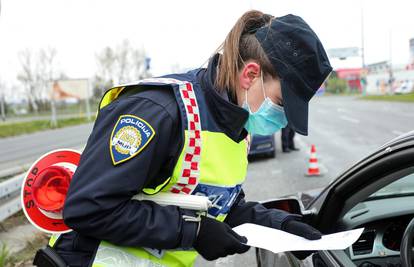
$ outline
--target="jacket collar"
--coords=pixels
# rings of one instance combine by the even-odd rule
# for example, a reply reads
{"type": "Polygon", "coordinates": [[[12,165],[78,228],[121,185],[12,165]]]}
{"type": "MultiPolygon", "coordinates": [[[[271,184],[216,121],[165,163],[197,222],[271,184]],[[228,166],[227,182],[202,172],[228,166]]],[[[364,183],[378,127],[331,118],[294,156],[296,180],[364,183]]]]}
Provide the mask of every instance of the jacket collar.
{"type": "Polygon", "coordinates": [[[239,142],[247,136],[247,132],[244,127],[249,115],[247,111],[237,105],[235,100],[230,95],[227,90],[223,90],[222,94],[214,85],[217,69],[218,60],[220,55],[216,53],[210,60],[207,69],[201,69],[197,76],[197,78],[205,94],[206,101],[209,108],[217,123],[226,135],[236,142],[239,142]]]}

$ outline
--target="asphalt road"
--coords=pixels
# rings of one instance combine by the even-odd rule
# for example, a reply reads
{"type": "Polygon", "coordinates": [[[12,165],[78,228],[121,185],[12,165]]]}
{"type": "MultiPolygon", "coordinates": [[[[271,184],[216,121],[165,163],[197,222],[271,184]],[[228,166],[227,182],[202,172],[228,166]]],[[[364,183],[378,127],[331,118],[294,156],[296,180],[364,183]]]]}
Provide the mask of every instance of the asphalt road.
{"type": "MultiPolygon", "coordinates": [[[[253,161],[249,166],[247,178],[244,188],[248,200],[260,201],[307,190],[323,187],[348,168],[386,142],[407,131],[414,130],[414,104],[368,101],[362,101],[352,97],[317,97],[311,101],[309,125],[309,137],[296,135],[295,140],[300,152],[282,153],[280,147],[280,134],[276,134],[277,154],[275,159],[261,158],[253,161]],[[304,177],[308,166],[311,144],[315,144],[319,163],[324,175],[319,177],[304,177]]],[[[88,135],[91,130],[92,124],[83,125],[17,137],[0,139],[1,152],[0,157],[0,169],[34,160],[40,155],[52,149],[65,147],[72,148],[79,148],[86,142],[88,135]]],[[[250,249],[247,254],[227,257],[213,262],[207,262],[201,259],[197,260],[196,266],[255,266],[254,250],[250,249]]]]}
{"type": "MultiPolygon", "coordinates": [[[[244,189],[247,200],[261,201],[299,192],[323,187],[361,159],[367,156],[388,141],[405,132],[414,130],[414,104],[368,101],[358,100],[354,97],[316,97],[310,103],[309,136],[295,136],[296,145],[301,149],[297,152],[282,153],[280,145],[280,134],[276,135],[277,154],[275,159],[259,158],[250,163],[244,189]],[[321,170],[325,172],[323,176],[315,177],[307,177],[303,174],[307,171],[310,152],[310,148],[313,143],[316,147],[317,157],[321,170]]],[[[202,259],[197,260],[197,267],[205,266],[209,267],[216,266],[230,267],[249,266],[255,266],[255,258],[254,249],[250,249],[246,254],[228,257],[212,262],[207,262],[202,259]]]]}
{"type": "Polygon", "coordinates": [[[32,162],[45,153],[55,149],[66,148],[79,149],[83,147],[87,140],[93,124],[91,123],[81,125],[46,131],[14,137],[0,138],[0,170],[3,170],[32,162]]]}
{"type": "MultiPolygon", "coordinates": [[[[48,114],[43,114],[41,115],[29,116],[25,116],[7,117],[5,121],[0,120],[0,125],[15,123],[43,120],[50,120],[52,115],[48,114]]],[[[85,114],[80,112],[76,113],[65,113],[61,114],[58,110],[57,119],[77,118],[81,117],[86,116],[85,114]]]]}

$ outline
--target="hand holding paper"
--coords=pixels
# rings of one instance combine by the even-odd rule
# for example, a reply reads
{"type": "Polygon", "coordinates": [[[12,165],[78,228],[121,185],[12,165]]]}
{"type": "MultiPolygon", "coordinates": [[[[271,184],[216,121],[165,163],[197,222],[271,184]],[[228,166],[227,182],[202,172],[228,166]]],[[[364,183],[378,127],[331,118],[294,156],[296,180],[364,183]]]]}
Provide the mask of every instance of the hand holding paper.
{"type": "Polygon", "coordinates": [[[260,248],[266,249],[276,253],[288,251],[315,250],[339,250],[347,248],[357,241],[364,229],[362,228],[322,236],[322,238],[318,240],[310,240],[279,230],[259,225],[247,223],[238,226],[232,229],[241,236],[245,236],[248,240],[247,245],[260,248]]]}

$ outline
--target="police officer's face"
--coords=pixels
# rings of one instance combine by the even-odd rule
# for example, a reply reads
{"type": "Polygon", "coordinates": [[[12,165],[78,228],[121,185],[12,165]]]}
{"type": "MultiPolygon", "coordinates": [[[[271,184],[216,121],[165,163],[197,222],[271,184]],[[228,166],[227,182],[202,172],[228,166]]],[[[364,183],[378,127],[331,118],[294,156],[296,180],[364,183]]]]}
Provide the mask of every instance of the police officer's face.
{"type": "Polygon", "coordinates": [[[263,74],[263,87],[261,79],[262,72],[260,66],[256,63],[251,61],[246,63],[245,66],[239,75],[240,88],[238,88],[237,93],[239,106],[240,105],[241,107],[246,99],[246,91],[247,93],[247,101],[252,112],[256,112],[265,99],[265,97],[269,97],[274,104],[283,105],[283,101],[282,97],[280,80],[274,78],[269,75],[263,74]]]}
{"type": "Polygon", "coordinates": [[[256,112],[265,99],[265,97],[269,97],[272,102],[279,105],[283,105],[283,101],[281,91],[281,85],[280,81],[269,76],[265,76],[263,79],[263,88],[262,85],[261,78],[259,75],[254,81],[251,86],[247,91],[247,100],[249,105],[252,112],[256,112]]]}

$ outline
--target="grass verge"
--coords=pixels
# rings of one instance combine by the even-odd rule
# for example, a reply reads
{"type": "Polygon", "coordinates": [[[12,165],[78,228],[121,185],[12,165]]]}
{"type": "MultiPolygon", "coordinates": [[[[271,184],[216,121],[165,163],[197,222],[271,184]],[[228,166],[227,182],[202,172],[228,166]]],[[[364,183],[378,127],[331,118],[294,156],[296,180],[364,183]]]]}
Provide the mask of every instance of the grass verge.
{"type": "Polygon", "coordinates": [[[374,95],[364,96],[359,99],[366,100],[372,100],[383,101],[402,102],[414,102],[414,93],[409,93],[411,94],[395,95],[374,95]]]}
{"type": "Polygon", "coordinates": [[[18,211],[18,212],[4,220],[5,221],[0,222],[0,232],[3,231],[7,231],[7,230],[20,225],[27,224],[28,222],[22,210],[18,211]]]}
{"type": "MultiPolygon", "coordinates": [[[[16,253],[10,253],[8,245],[0,243],[0,267],[33,267],[32,262],[35,254],[38,249],[45,246],[48,242],[48,235],[39,231],[31,240],[28,240],[24,249],[16,253]]],[[[0,223],[0,231],[7,231],[13,228],[25,224],[29,224],[23,212],[19,210],[19,212],[8,218],[0,223]]]]}
{"type": "Polygon", "coordinates": [[[9,252],[6,244],[1,244],[0,253],[0,267],[5,267],[9,257],[9,252]]]}
{"type": "Polygon", "coordinates": [[[40,120],[28,122],[22,122],[14,123],[10,124],[0,125],[0,138],[12,136],[16,136],[18,135],[31,133],[56,128],[61,128],[85,123],[89,122],[84,116],[80,118],[71,118],[58,120],[57,127],[52,127],[50,120],[40,120]]]}
{"type": "Polygon", "coordinates": [[[17,253],[11,254],[6,251],[3,266],[0,261],[0,267],[26,267],[33,266],[32,263],[35,254],[37,250],[43,247],[47,244],[48,240],[47,234],[38,232],[35,237],[35,238],[27,242],[26,247],[21,251],[17,253]]]}

